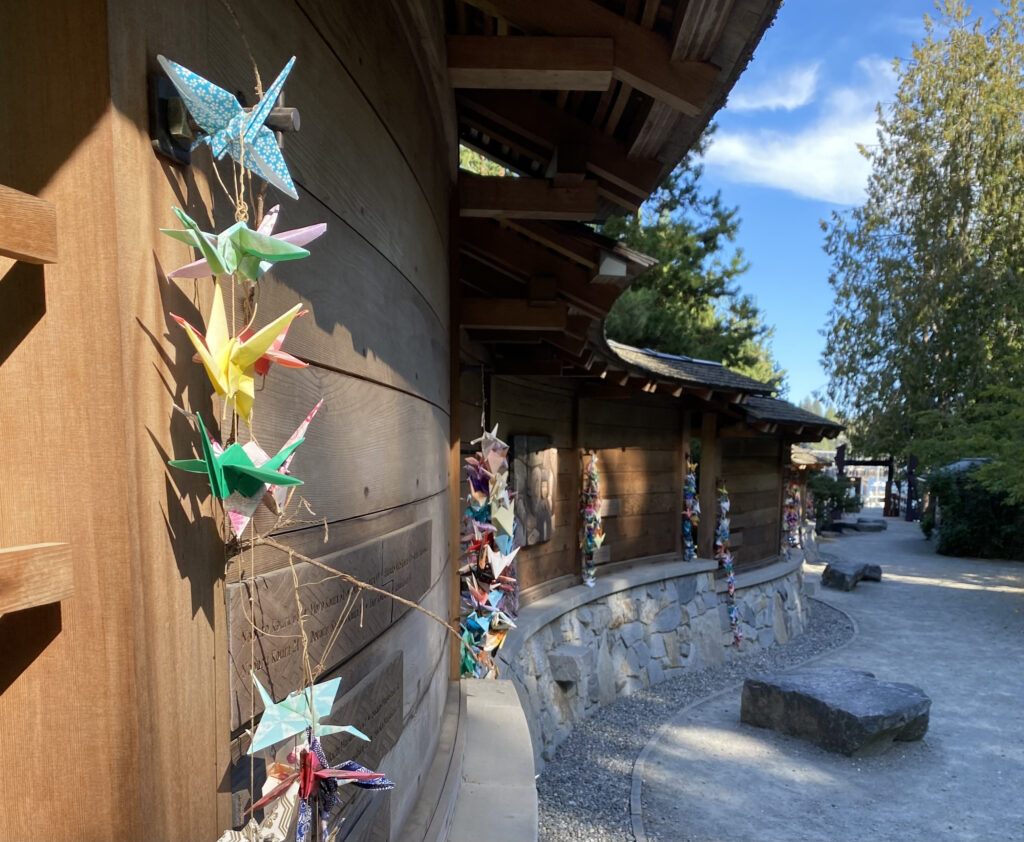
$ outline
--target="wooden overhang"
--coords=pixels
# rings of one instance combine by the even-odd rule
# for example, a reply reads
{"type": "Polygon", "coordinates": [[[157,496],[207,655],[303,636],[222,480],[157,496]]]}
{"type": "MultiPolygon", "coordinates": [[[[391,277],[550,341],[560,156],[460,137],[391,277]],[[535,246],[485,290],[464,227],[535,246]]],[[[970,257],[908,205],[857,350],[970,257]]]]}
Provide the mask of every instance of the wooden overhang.
{"type": "Polygon", "coordinates": [[[744,409],[751,425],[768,432],[781,431],[790,442],[815,441],[838,436],[845,428],[842,424],[812,413],[781,399],[768,396],[752,396],[745,405],[744,409]]]}
{"type": "Polygon", "coordinates": [[[457,313],[464,360],[488,364],[495,372],[594,379],[626,394],[655,392],[730,403],[742,401],[752,389],[721,389],[634,369],[604,343],[603,320],[620,294],[655,261],[597,233],[586,223],[635,212],[695,143],[731,89],[781,3],[776,0],[446,0],[448,74],[455,96],[459,142],[506,168],[508,176],[482,176],[460,170],[457,201],[457,313]]]}

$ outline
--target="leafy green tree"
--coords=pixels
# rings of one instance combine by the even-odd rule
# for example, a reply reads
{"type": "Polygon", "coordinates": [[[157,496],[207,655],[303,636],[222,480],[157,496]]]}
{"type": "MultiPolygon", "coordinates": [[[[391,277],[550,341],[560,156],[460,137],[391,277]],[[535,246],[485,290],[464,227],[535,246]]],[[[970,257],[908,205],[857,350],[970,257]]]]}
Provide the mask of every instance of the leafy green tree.
{"type": "MultiPolygon", "coordinates": [[[[899,86],[893,103],[878,108],[878,144],[861,150],[872,165],[864,204],[823,223],[835,300],[825,334],[828,341],[823,361],[830,374],[829,396],[851,423],[852,442],[859,453],[927,453],[926,465],[970,445],[956,456],[1000,455],[975,451],[967,430],[984,416],[993,422],[1024,381],[1024,69],[1024,20],[1020,0],[1005,0],[986,26],[959,0],[945,0],[938,19],[925,18],[926,34],[907,63],[895,62],[899,86]]],[[[1012,432],[992,428],[991,444],[1012,432]]]]}
{"type": "Polygon", "coordinates": [[[479,153],[461,144],[459,148],[460,158],[460,168],[478,175],[491,176],[511,176],[504,166],[485,157],[479,153]]]}
{"type": "Polygon", "coordinates": [[[738,372],[780,386],[785,375],[773,358],[770,344],[774,328],[764,325],[762,315],[752,297],[740,294],[736,281],[748,267],[740,249],[728,250],[738,230],[737,210],[723,207],[720,194],[704,195],[700,188],[701,168],[692,161],[703,147],[703,143],[675,169],[636,216],[611,218],[601,228],[602,232],[659,261],[657,266],[640,277],[617,301],[605,323],[609,337],[642,348],[722,362],[738,372]]]}

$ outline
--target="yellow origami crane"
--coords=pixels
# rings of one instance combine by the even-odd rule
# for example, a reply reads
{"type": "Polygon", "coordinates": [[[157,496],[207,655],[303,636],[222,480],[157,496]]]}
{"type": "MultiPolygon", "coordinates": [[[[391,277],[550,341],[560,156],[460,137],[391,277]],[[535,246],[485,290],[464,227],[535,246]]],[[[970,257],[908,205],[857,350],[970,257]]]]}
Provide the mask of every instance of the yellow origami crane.
{"type": "Polygon", "coordinates": [[[186,331],[196,349],[216,392],[228,401],[236,413],[250,425],[255,392],[253,371],[255,363],[266,353],[281,333],[299,313],[302,304],[297,304],[290,310],[246,339],[230,336],[223,299],[219,284],[215,284],[213,301],[204,337],[182,317],[170,314],[186,331]]]}

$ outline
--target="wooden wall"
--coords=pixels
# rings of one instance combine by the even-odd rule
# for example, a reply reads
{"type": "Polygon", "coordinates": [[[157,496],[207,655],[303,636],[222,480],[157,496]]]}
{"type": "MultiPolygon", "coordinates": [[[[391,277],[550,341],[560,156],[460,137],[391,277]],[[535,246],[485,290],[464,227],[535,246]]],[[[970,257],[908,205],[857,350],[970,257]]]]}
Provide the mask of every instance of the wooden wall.
{"type": "MultiPolygon", "coordinates": [[[[486,376],[487,424],[499,423],[499,435],[510,444],[517,435],[548,436],[559,453],[555,508],[556,525],[550,541],[523,548],[518,555],[520,588],[543,595],[545,582],[567,587],[580,573],[581,558],[578,543],[578,508],[584,452],[596,449],[605,511],[603,522],[607,547],[597,555],[600,564],[677,551],[682,478],[681,435],[682,412],[677,405],[657,398],[637,402],[626,400],[600,400],[580,396],[576,380],[486,376]]],[[[473,453],[469,441],[480,434],[481,382],[478,368],[464,370],[461,385],[462,450],[465,456],[473,453]]]]}
{"type": "Polygon", "coordinates": [[[602,498],[606,501],[606,512],[602,523],[609,549],[605,561],[612,562],[677,551],[679,546],[682,469],[682,416],[678,403],[655,398],[646,401],[582,399],[580,403],[580,447],[597,451],[602,498]]]}
{"type": "Polygon", "coordinates": [[[788,453],[778,436],[763,435],[758,437],[724,438],[720,440],[721,456],[721,476],[725,479],[731,501],[730,542],[737,568],[759,563],[777,556],[780,548],[783,463],[783,455],[788,453]]]}
{"type": "MultiPolygon", "coordinates": [[[[302,131],[286,138],[284,151],[302,200],[282,199],[281,229],[326,220],[329,233],[311,246],[312,256],[272,274],[259,284],[259,323],[302,300],[312,310],[290,332],[286,349],[314,363],[304,372],[273,370],[257,398],[254,432],[267,447],[279,445],[321,396],[326,400],[292,466],[319,525],[295,525],[284,538],[304,554],[325,555],[427,519],[432,527],[424,605],[444,616],[448,605],[449,317],[449,198],[456,156],[439,3],[310,0],[270,4],[247,0],[189,0],[174,4],[89,0],[5,8],[0,83],[0,183],[45,197],[57,206],[60,263],[0,280],[0,312],[8,342],[0,369],[5,443],[1,464],[7,477],[32,478],[30,489],[15,481],[0,491],[0,546],[66,540],[74,552],[75,596],[61,605],[0,617],[0,648],[5,653],[0,695],[0,753],[9,758],[47,754],[69,768],[89,770],[43,807],[38,794],[53,787],[47,764],[4,764],[0,838],[214,839],[232,821],[225,587],[246,573],[225,553],[214,508],[200,481],[167,469],[165,459],[190,455],[196,437],[172,403],[218,417],[208,381],[170,310],[200,325],[208,312],[211,282],[168,282],[162,273],[190,259],[187,249],[158,233],[159,227],[178,227],[170,205],[180,205],[209,231],[232,223],[235,213],[220,187],[203,178],[207,154],[196,152],[197,168],[184,169],[156,157],[148,142],[147,76],[160,52],[231,90],[249,89],[253,73],[245,42],[249,42],[266,86],[293,53],[299,57],[286,86],[286,102],[302,112],[302,131]]],[[[378,826],[396,838],[422,783],[436,740],[448,674],[445,631],[411,611],[351,658],[352,669],[402,650],[401,734],[382,763],[399,783],[378,826]]],[[[285,560],[266,549],[246,561],[267,572],[285,560]]]]}

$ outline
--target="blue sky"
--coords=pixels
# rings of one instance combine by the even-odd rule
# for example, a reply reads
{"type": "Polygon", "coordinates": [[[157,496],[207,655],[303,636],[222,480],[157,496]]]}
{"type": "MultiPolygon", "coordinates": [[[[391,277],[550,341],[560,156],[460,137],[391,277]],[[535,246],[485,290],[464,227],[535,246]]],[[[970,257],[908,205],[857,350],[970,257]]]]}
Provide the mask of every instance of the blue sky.
{"type": "Polygon", "coordinates": [[[818,221],[861,202],[868,169],[855,144],[875,142],[875,103],[888,101],[896,89],[892,58],[908,59],[913,42],[923,37],[923,15],[936,12],[932,0],[787,0],[716,119],[719,128],[704,160],[704,187],[709,191],[720,190],[726,205],[739,207],[740,228],[736,243],[751,266],[740,282],[743,291],[755,297],[768,323],[776,326],[773,353],[788,374],[789,400],[796,402],[825,386],[828,378],[819,363],[825,340],[818,332],[825,324],[833,298],[828,284],[829,260],[822,250],[824,236],[818,221]]]}

